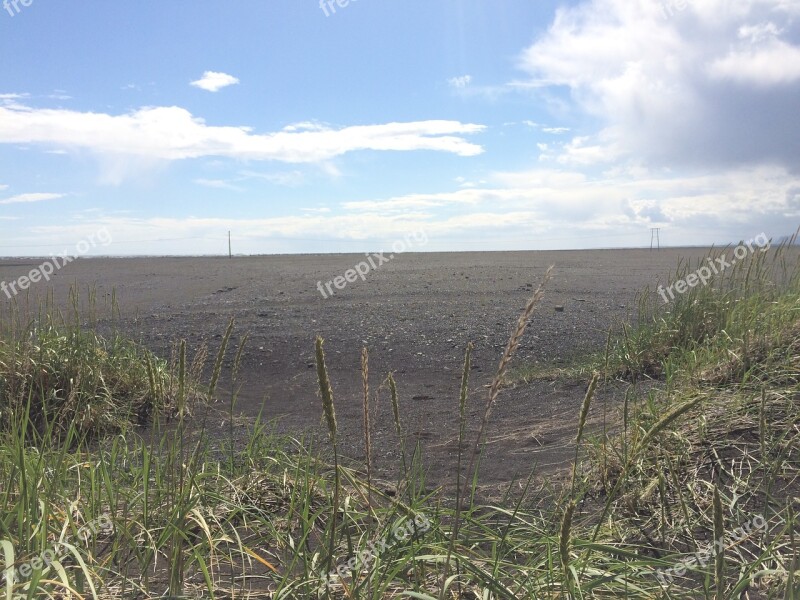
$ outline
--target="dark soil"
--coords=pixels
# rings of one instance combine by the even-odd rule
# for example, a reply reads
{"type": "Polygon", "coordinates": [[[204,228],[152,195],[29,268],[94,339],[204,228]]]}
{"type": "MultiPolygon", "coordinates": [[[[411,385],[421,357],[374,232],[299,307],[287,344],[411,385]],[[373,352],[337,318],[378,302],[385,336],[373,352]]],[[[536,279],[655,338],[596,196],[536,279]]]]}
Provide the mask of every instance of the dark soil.
{"type": "MultiPolygon", "coordinates": [[[[482,411],[489,384],[518,315],[550,264],[556,265],[555,275],[527,330],[513,363],[564,366],[573,358],[604,349],[608,328],[635,312],[635,294],[646,285],[666,284],[679,259],[704,255],[705,249],[671,249],[659,251],[639,250],[402,254],[325,299],[316,288],[363,261],[364,255],[311,255],[217,258],[158,258],[80,259],[66,266],[50,281],[60,302],[65,302],[70,284],[97,289],[96,309],[102,329],[109,329],[111,289],[116,289],[122,313],[117,328],[167,358],[174,340],[185,338],[192,349],[208,342],[213,359],[230,316],[236,318],[236,329],[226,363],[223,392],[230,392],[230,369],[239,339],[249,333],[240,373],[238,411],[250,421],[261,411],[265,420],[279,419],[278,430],[325,443],[314,363],[314,338],[322,335],[335,396],[342,452],[356,461],[363,459],[362,410],[360,359],[362,345],[369,348],[372,392],[392,370],[399,385],[402,418],[410,450],[419,440],[430,485],[446,484],[455,478],[458,395],[465,345],[475,342],[468,408],[473,429],[482,411]]],[[[481,462],[481,484],[493,487],[527,475],[534,469],[551,479],[571,460],[578,413],[587,382],[541,381],[504,390],[491,417],[486,451],[481,462]]],[[[387,391],[383,388],[373,410],[373,448],[376,471],[385,478],[392,479],[401,461],[387,391]]],[[[11,259],[0,262],[0,281],[12,281],[41,264],[39,259],[11,259]]],[[[594,422],[599,425],[604,410],[612,417],[619,388],[602,389],[595,402],[594,422]]],[[[48,284],[38,283],[29,290],[32,298],[46,293],[48,284]]],[[[224,436],[229,428],[216,420],[211,428],[224,436]]]]}

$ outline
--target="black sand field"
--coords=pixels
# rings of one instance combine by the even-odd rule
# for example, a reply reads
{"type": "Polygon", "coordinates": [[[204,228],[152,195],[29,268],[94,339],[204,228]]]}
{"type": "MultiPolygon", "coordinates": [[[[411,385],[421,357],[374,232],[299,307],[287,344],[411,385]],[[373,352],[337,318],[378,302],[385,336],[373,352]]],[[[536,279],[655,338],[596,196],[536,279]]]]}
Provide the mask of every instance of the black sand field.
{"type": "MultiPolygon", "coordinates": [[[[635,293],[645,286],[663,284],[680,259],[705,255],[703,249],[671,249],[658,251],[640,250],[407,254],[399,255],[325,299],[317,288],[365,260],[364,254],[202,258],[112,258],[76,260],[55,274],[51,282],[33,284],[30,296],[43,295],[51,285],[62,302],[71,284],[96,289],[101,327],[109,327],[105,302],[115,288],[121,309],[120,330],[167,358],[173,341],[184,337],[193,349],[208,341],[213,356],[230,317],[236,317],[235,343],[249,333],[240,376],[241,389],[238,410],[248,419],[262,411],[266,419],[279,419],[279,430],[323,440],[313,352],[315,334],[323,336],[336,402],[343,452],[354,459],[362,458],[360,357],[362,345],[369,348],[372,391],[394,370],[401,396],[402,419],[410,441],[420,440],[431,484],[447,483],[454,475],[457,423],[457,399],[464,349],[468,341],[475,342],[469,412],[473,418],[481,412],[491,379],[517,316],[549,265],[556,265],[555,274],[522,342],[513,365],[536,363],[559,366],[575,356],[604,348],[608,328],[635,312],[635,293]]],[[[526,476],[535,465],[540,473],[553,476],[569,458],[585,383],[538,382],[503,391],[492,417],[487,450],[482,466],[481,483],[491,485],[526,476]]],[[[387,392],[381,391],[373,420],[375,463],[382,476],[390,477],[400,460],[387,392]]],[[[0,281],[12,282],[42,263],[41,259],[0,259],[0,281]]],[[[599,394],[595,406],[595,422],[601,417],[605,400],[610,409],[620,390],[610,387],[599,394]]],[[[220,421],[212,426],[225,433],[220,421]]],[[[0,302],[10,302],[3,293],[0,302]]]]}

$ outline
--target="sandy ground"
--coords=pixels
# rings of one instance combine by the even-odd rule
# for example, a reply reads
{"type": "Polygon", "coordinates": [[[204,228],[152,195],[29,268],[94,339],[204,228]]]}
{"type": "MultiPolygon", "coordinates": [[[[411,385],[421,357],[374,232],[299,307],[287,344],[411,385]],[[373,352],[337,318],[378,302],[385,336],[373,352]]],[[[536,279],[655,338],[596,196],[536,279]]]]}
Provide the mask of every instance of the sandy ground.
{"type": "MultiPolygon", "coordinates": [[[[110,258],[77,260],[56,273],[50,283],[35,283],[28,292],[33,296],[45,294],[50,286],[63,302],[71,284],[96,289],[102,326],[108,327],[106,302],[115,288],[121,307],[120,329],[166,358],[173,340],[185,338],[193,349],[208,341],[213,357],[230,316],[236,318],[235,348],[228,353],[228,368],[241,335],[249,333],[240,375],[239,411],[248,419],[262,411],[266,419],[279,419],[279,430],[324,441],[314,362],[314,337],[322,334],[334,390],[343,453],[359,461],[363,456],[360,356],[362,345],[370,350],[371,390],[375,391],[390,370],[398,381],[403,423],[411,447],[419,440],[431,484],[447,483],[455,477],[458,391],[466,342],[475,342],[469,410],[473,425],[482,409],[491,379],[518,315],[550,264],[557,268],[520,347],[513,364],[563,365],[572,357],[604,348],[608,328],[635,311],[635,295],[643,286],[665,283],[680,259],[705,255],[703,249],[670,249],[658,251],[640,250],[406,254],[399,255],[326,298],[316,289],[367,258],[362,254],[205,258],[110,258]]],[[[577,417],[585,383],[539,382],[503,391],[492,416],[487,449],[482,464],[482,482],[490,486],[528,475],[533,468],[548,475],[570,460],[577,417]]],[[[400,459],[387,393],[382,391],[375,406],[373,442],[376,468],[384,477],[392,477],[400,459]]],[[[0,259],[0,281],[12,282],[42,263],[41,259],[0,259]]],[[[605,406],[610,412],[619,389],[606,389],[598,396],[596,416],[605,406]]],[[[212,428],[227,431],[217,421],[212,428]]],[[[10,302],[3,293],[0,302],[10,302]]]]}

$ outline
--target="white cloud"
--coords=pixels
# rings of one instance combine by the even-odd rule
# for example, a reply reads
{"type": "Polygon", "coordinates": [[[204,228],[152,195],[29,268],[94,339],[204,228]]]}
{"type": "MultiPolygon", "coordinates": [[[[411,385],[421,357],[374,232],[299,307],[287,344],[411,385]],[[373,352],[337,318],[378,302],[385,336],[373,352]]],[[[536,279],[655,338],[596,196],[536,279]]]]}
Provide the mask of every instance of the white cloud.
{"type": "Polygon", "coordinates": [[[351,201],[343,203],[342,207],[347,210],[364,211],[370,210],[389,211],[404,211],[410,209],[430,208],[444,206],[448,204],[456,204],[475,205],[486,199],[487,190],[464,189],[456,192],[425,194],[421,193],[392,198],[385,200],[351,201]]]}
{"type": "Polygon", "coordinates": [[[25,193],[23,194],[16,195],[6,199],[0,199],[0,205],[6,205],[22,203],[29,203],[45,201],[57,199],[64,197],[64,194],[54,193],[25,193]]]}
{"type": "MultiPolygon", "coordinates": [[[[225,157],[246,160],[272,160],[293,163],[321,163],[350,152],[362,150],[395,151],[435,150],[463,156],[474,156],[483,152],[482,147],[469,142],[460,136],[482,132],[485,126],[454,121],[437,120],[344,127],[340,129],[319,126],[309,130],[254,134],[249,127],[211,126],[182,107],[151,107],[120,115],[57,109],[36,109],[19,106],[0,106],[0,143],[41,144],[49,149],[88,150],[97,154],[111,173],[109,180],[117,180],[124,176],[131,164],[151,165],[159,161],[169,161],[205,157],[225,157]]],[[[323,168],[335,170],[335,166],[323,164],[323,168]]]]}
{"type": "MultiPolygon", "coordinates": [[[[473,188],[478,186],[479,184],[478,182],[472,181],[462,176],[459,176],[454,179],[455,183],[457,183],[459,188],[473,188]]],[[[485,181],[481,181],[480,184],[485,183],[485,181]]]]}
{"type": "Polygon", "coordinates": [[[599,120],[597,139],[575,141],[570,151],[582,148],[583,160],[593,146],[610,145],[610,153],[635,156],[656,165],[727,168],[739,165],[778,164],[794,169],[800,168],[800,121],[796,117],[800,85],[800,13],[796,0],[690,0],[683,9],[666,19],[659,0],[585,0],[575,6],[559,9],[547,32],[521,54],[520,67],[531,76],[523,85],[546,98],[548,88],[567,87],[575,110],[599,120]]]}
{"type": "Polygon", "coordinates": [[[462,76],[455,77],[448,79],[448,84],[452,87],[458,89],[463,89],[469,86],[472,80],[472,75],[464,75],[462,76]]]}
{"type": "Polygon", "coordinates": [[[544,132],[549,134],[558,135],[569,132],[570,128],[566,127],[562,127],[550,126],[543,125],[530,120],[523,120],[522,124],[532,129],[539,129],[544,132]]]}
{"type": "MultiPolygon", "coordinates": [[[[576,136],[570,141],[561,145],[558,154],[555,158],[559,164],[577,166],[587,166],[612,163],[621,159],[624,154],[617,143],[608,132],[603,132],[597,136],[576,136]]],[[[543,159],[552,158],[547,151],[542,154],[543,159]]]]}
{"type": "Polygon", "coordinates": [[[202,186],[207,187],[218,189],[222,189],[234,191],[241,191],[243,189],[227,181],[218,179],[210,179],[200,178],[194,180],[195,183],[202,186]]]}
{"type": "Polygon", "coordinates": [[[282,131],[288,132],[311,131],[324,131],[327,127],[323,124],[317,122],[311,121],[300,122],[291,124],[284,127],[282,131]]]}
{"type": "Polygon", "coordinates": [[[319,251],[354,251],[376,249],[410,232],[424,228],[431,242],[424,250],[570,248],[606,246],[647,246],[650,226],[662,227],[662,244],[673,245],[745,240],[763,231],[773,237],[791,233],[800,217],[800,178],[778,167],[737,169],[709,175],[675,174],[628,165],[594,177],[578,171],[539,168],[518,172],[496,172],[479,188],[427,194],[415,194],[332,205],[315,204],[296,208],[295,213],[272,218],[261,215],[238,219],[211,217],[165,218],[157,217],[139,218],[130,214],[86,214],[70,222],[16,229],[8,244],[27,245],[67,243],[105,224],[115,237],[111,253],[221,253],[227,251],[227,230],[234,231],[234,252],[319,251]],[[167,247],[161,240],[174,240],[167,247]]]}
{"type": "Polygon", "coordinates": [[[724,171],[712,175],[653,173],[633,164],[595,177],[579,171],[537,168],[527,171],[493,173],[490,186],[429,194],[412,194],[379,200],[347,202],[342,205],[345,210],[387,216],[403,216],[414,210],[424,210],[432,229],[449,222],[449,233],[458,233],[455,223],[467,223],[476,214],[483,214],[483,226],[490,230],[507,222],[506,214],[525,214],[538,219],[538,230],[556,233],[575,228],[603,232],[610,236],[646,231],[652,225],[667,227],[679,234],[694,235],[694,244],[710,230],[746,233],[752,227],[771,228],[777,236],[786,233],[787,221],[800,217],[800,179],[780,167],[762,167],[724,171]]]}
{"type": "Polygon", "coordinates": [[[793,83],[800,80],[800,47],[794,46],[777,39],[772,39],[766,42],[757,44],[758,48],[747,48],[730,51],[726,56],[714,60],[709,66],[709,72],[712,77],[723,80],[727,79],[739,84],[751,84],[767,87],[793,83]]]}
{"type": "Polygon", "coordinates": [[[191,82],[192,86],[211,92],[216,92],[228,86],[238,84],[240,79],[225,73],[210,71],[205,71],[201,79],[191,82]]]}
{"type": "MultiPolygon", "coordinates": [[[[323,171],[329,178],[336,179],[342,176],[340,169],[331,161],[325,161],[319,165],[323,171]]],[[[484,151],[481,148],[480,152],[484,151]]]]}
{"type": "Polygon", "coordinates": [[[306,178],[303,172],[296,170],[292,171],[288,171],[269,173],[263,173],[251,171],[241,171],[242,179],[256,179],[266,181],[273,184],[288,187],[297,187],[306,183],[306,178]]]}

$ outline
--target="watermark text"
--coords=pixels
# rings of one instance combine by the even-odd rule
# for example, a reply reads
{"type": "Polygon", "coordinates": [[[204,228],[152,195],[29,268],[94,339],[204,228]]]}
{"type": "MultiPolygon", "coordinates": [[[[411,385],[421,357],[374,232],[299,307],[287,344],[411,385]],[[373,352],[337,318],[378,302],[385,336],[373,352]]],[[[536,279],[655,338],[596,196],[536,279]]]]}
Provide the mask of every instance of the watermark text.
{"type": "Polygon", "coordinates": [[[659,285],[657,291],[665,303],[675,299],[675,293],[682,294],[701,283],[704,287],[714,275],[718,275],[738,262],[745,259],[749,254],[753,254],[757,247],[762,253],[769,250],[771,242],[764,232],[754,238],[737,246],[734,250],[734,257],[729,261],[726,254],[713,258],[707,257],[708,266],[704,265],[684,278],[674,282],[666,287],[659,285]]]}
{"type": "Polygon", "coordinates": [[[76,244],[76,253],[71,255],[67,249],[59,256],[52,256],[50,260],[43,263],[28,273],[11,282],[0,281],[0,289],[9,300],[20,292],[26,290],[33,284],[44,280],[49,282],[51,277],[54,273],[75,260],[81,255],[88,253],[91,248],[96,248],[99,243],[106,247],[112,243],[111,233],[104,227],[76,244]]]}
{"type": "Polygon", "coordinates": [[[9,14],[12,17],[21,12],[20,6],[24,7],[28,7],[32,5],[33,0],[3,0],[3,7],[9,14]]]}
{"type": "Polygon", "coordinates": [[[336,7],[342,8],[346,8],[351,2],[355,2],[358,0],[320,0],[319,6],[324,13],[327,18],[332,14],[336,14],[336,7]]]}
{"type": "Polygon", "coordinates": [[[357,264],[353,268],[325,283],[318,281],[316,286],[323,298],[336,295],[332,288],[343,290],[347,284],[356,282],[359,277],[363,282],[369,273],[394,259],[396,255],[402,253],[415,246],[424,246],[428,240],[426,233],[420,230],[408,235],[402,240],[395,241],[392,245],[393,252],[388,254],[384,251],[366,254],[367,259],[357,264]]]}

